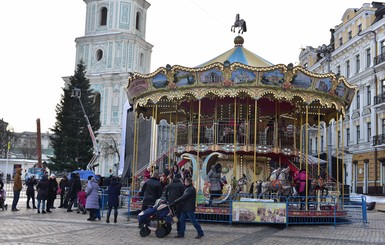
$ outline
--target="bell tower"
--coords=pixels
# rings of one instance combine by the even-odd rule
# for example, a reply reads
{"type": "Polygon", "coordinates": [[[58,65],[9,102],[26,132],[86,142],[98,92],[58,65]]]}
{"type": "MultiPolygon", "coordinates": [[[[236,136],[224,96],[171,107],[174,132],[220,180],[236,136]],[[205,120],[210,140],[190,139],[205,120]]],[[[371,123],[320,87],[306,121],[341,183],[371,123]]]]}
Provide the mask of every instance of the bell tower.
{"type": "Polygon", "coordinates": [[[95,100],[98,104],[100,109],[100,118],[101,126],[98,132],[97,138],[100,150],[100,155],[98,161],[99,165],[96,169],[96,173],[106,177],[112,174],[116,174],[117,165],[119,164],[119,153],[121,145],[122,117],[124,104],[127,99],[126,94],[124,89],[127,85],[127,79],[130,72],[149,73],[150,69],[151,54],[153,46],[145,41],[146,21],[147,9],[151,6],[146,0],[83,0],[86,5],[86,19],[85,32],[84,36],[75,39],[76,45],[76,65],[82,59],[86,66],[86,75],[90,82],[91,87],[96,94],[95,100]]]}

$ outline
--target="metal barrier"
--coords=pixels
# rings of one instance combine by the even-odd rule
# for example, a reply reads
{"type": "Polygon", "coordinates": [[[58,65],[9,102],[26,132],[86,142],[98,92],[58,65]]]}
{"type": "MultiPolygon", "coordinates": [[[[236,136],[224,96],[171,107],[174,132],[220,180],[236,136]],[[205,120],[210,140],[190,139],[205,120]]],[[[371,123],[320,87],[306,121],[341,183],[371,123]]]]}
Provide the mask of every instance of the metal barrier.
{"type": "MultiPolygon", "coordinates": [[[[9,198],[13,198],[14,193],[13,192],[13,188],[14,184],[13,180],[11,181],[7,181],[7,183],[4,183],[4,188],[6,192],[6,197],[9,198]]],[[[27,187],[25,185],[23,180],[23,182],[22,189],[20,193],[20,198],[25,198],[27,197],[26,192],[27,187]]]]}
{"type": "MultiPolygon", "coordinates": [[[[234,194],[227,199],[210,206],[207,199],[203,200],[201,196],[198,195],[199,204],[197,205],[195,215],[198,220],[203,222],[242,223],[281,224],[287,226],[295,224],[323,224],[334,225],[350,223],[360,223],[364,226],[367,222],[366,203],[366,196],[356,197],[342,197],[330,196],[316,197],[308,196],[308,200],[304,197],[299,196],[281,197],[277,196],[272,199],[256,199],[247,194],[234,194]]],[[[140,210],[141,206],[141,202],[134,192],[133,198],[127,197],[130,204],[128,208],[128,216],[134,215],[134,210],[140,210]]],[[[218,195],[218,199],[225,196],[218,195]]]]}

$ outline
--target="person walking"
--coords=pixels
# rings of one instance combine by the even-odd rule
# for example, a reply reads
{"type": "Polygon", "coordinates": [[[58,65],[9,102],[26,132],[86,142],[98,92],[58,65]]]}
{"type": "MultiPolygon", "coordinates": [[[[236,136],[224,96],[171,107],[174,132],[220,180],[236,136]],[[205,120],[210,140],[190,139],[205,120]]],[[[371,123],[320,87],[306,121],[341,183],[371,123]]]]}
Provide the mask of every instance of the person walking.
{"type": "MultiPolygon", "coordinates": [[[[170,203],[174,203],[175,200],[179,198],[183,195],[185,189],[184,185],[181,180],[181,174],[177,173],[176,173],[173,178],[171,183],[167,185],[165,192],[165,197],[169,204],[170,203]]],[[[183,205],[176,205],[175,210],[176,217],[178,218],[177,227],[178,234],[180,231],[180,217],[183,209],[183,205]]]]}
{"type": "Polygon", "coordinates": [[[68,195],[69,201],[67,209],[67,212],[73,212],[72,207],[77,199],[77,194],[81,189],[81,183],[79,186],[79,182],[75,173],[71,173],[71,178],[69,182],[69,191],[68,195]]]}
{"type": "Polygon", "coordinates": [[[60,192],[60,204],[58,208],[67,208],[68,202],[66,205],[65,198],[65,191],[69,186],[69,182],[67,176],[63,176],[59,183],[59,187],[61,191],[60,192]]]}
{"type": "Polygon", "coordinates": [[[96,210],[99,209],[99,199],[98,190],[99,186],[98,184],[98,180],[96,176],[95,176],[91,178],[91,179],[87,184],[86,190],[87,196],[86,204],[86,208],[89,212],[89,218],[86,220],[90,221],[94,221],[96,218],[96,210]]]}
{"type": "Polygon", "coordinates": [[[49,183],[46,175],[43,175],[41,179],[38,183],[36,187],[37,191],[37,198],[38,202],[37,207],[37,213],[40,213],[40,209],[42,214],[45,214],[46,213],[45,208],[45,202],[47,197],[48,187],[49,183]],[[40,208],[41,206],[41,209],[40,208]]]}
{"type": "Polygon", "coordinates": [[[162,186],[159,180],[159,174],[156,172],[154,172],[151,178],[144,182],[143,186],[139,193],[139,195],[145,197],[143,198],[142,207],[142,211],[146,210],[147,209],[149,205],[154,205],[157,199],[159,199],[162,195],[162,186]]]}
{"type": "Polygon", "coordinates": [[[37,180],[36,180],[34,175],[31,176],[31,177],[26,180],[27,192],[26,191],[27,197],[27,209],[31,209],[31,206],[29,204],[31,199],[33,209],[35,209],[37,208],[35,204],[35,187],[37,184],[37,180]]]}
{"type": "Polygon", "coordinates": [[[17,209],[17,205],[19,200],[21,189],[22,191],[22,181],[21,176],[22,168],[17,168],[14,177],[14,182],[13,191],[14,193],[12,205],[12,211],[19,211],[21,210],[17,209]]]}
{"type": "Polygon", "coordinates": [[[185,186],[186,188],[182,196],[174,201],[175,206],[176,205],[180,205],[181,204],[183,206],[182,211],[180,218],[180,229],[177,236],[173,237],[176,238],[183,238],[185,233],[186,227],[186,218],[190,218],[189,219],[193,225],[196,230],[198,234],[198,235],[194,238],[199,239],[204,236],[204,233],[200,225],[196,219],[195,216],[196,193],[196,190],[192,183],[192,179],[190,178],[186,178],[184,182],[185,182],[185,186]]]}
{"type": "Polygon", "coordinates": [[[53,174],[51,174],[49,179],[48,182],[47,200],[46,211],[48,213],[52,213],[51,208],[55,207],[54,206],[54,201],[56,198],[57,193],[58,185],[56,178],[57,177],[53,174]]]}
{"type": "Polygon", "coordinates": [[[114,210],[114,223],[117,223],[118,210],[119,204],[119,198],[121,189],[121,185],[116,177],[112,177],[110,184],[108,187],[108,207],[106,223],[110,223],[110,215],[113,208],[114,210]]]}

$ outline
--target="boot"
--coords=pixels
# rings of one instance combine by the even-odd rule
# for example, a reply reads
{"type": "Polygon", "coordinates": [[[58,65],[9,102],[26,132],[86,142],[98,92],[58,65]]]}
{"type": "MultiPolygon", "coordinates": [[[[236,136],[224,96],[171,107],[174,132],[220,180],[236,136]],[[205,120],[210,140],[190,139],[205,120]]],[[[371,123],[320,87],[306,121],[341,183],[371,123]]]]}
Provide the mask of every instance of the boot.
{"type": "Polygon", "coordinates": [[[110,223],[109,217],[110,219],[110,214],[109,213],[107,214],[106,223],[110,223]]]}
{"type": "Polygon", "coordinates": [[[114,223],[117,223],[117,215],[114,215],[114,223]]]}

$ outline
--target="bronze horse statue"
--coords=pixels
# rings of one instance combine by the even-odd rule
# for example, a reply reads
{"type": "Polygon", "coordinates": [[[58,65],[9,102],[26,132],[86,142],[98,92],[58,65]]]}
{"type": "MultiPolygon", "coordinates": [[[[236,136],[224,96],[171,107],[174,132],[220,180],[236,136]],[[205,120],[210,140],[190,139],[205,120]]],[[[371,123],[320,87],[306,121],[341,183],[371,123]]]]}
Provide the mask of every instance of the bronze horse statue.
{"type": "Polygon", "coordinates": [[[239,28],[238,34],[242,34],[242,33],[247,31],[246,25],[246,21],[242,19],[240,19],[240,15],[238,14],[236,14],[236,16],[235,21],[233,26],[232,24],[231,31],[234,32],[235,32],[235,28],[239,28]]]}

